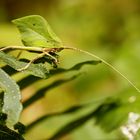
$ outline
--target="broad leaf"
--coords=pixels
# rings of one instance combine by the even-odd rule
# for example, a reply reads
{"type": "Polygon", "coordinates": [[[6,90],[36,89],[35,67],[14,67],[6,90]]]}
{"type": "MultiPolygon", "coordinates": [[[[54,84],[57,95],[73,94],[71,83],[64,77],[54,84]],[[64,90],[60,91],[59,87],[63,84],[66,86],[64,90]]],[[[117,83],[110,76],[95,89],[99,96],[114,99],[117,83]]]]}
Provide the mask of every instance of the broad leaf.
{"type": "MultiPolygon", "coordinates": [[[[48,78],[49,74],[49,72],[46,67],[42,64],[31,64],[25,71],[25,72],[29,72],[28,73],[38,77],[44,78],[48,78]]],[[[3,53],[5,52],[0,52],[0,59],[6,63],[6,64],[10,66],[16,70],[20,68],[22,68],[26,65],[28,64],[26,62],[22,62],[17,60],[12,56],[8,54],[3,53]]]]}
{"type": "Polygon", "coordinates": [[[12,22],[17,26],[21,34],[21,39],[24,45],[27,46],[34,46],[49,47],[61,47],[61,41],[55,34],[50,27],[46,20],[42,17],[38,15],[30,15],[32,16],[28,16],[13,20],[12,22]]]}
{"type": "Polygon", "coordinates": [[[8,115],[6,116],[8,117],[6,121],[7,126],[11,127],[18,122],[20,114],[22,110],[22,106],[21,101],[20,103],[21,97],[20,90],[18,86],[14,80],[10,78],[8,74],[6,73],[1,69],[0,70],[0,87],[3,89],[4,93],[4,103],[2,107],[2,112],[8,115]]]}

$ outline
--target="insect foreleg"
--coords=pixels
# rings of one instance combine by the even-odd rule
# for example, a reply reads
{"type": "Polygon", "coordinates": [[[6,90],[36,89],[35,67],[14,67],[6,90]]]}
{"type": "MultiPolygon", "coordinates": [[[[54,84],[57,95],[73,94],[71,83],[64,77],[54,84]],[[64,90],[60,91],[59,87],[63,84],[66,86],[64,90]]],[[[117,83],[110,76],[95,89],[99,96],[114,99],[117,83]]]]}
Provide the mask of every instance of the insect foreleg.
{"type": "Polygon", "coordinates": [[[42,53],[40,54],[29,62],[26,66],[25,64],[25,67],[17,69],[19,71],[23,71],[27,69],[31,64],[40,58],[41,58],[47,54],[44,53],[42,53]]]}

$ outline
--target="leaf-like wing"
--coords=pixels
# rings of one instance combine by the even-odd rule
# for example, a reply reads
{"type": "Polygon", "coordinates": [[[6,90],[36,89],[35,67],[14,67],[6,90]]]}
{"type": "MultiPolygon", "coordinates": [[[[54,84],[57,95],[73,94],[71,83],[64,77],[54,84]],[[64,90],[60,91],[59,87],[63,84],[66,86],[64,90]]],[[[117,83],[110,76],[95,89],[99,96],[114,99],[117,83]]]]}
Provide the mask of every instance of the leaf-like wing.
{"type": "Polygon", "coordinates": [[[21,97],[20,90],[18,86],[14,80],[10,78],[8,74],[6,73],[1,69],[0,70],[0,87],[3,89],[4,93],[4,103],[2,108],[2,112],[7,114],[7,118],[8,117],[6,121],[7,126],[11,127],[16,123],[18,122],[20,114],[22,110],[22,106],[21,101],[20,103],[21,97]]]}
{"type": "Polygon", "coordinates": [[[61,41],[55,34],[50,27],[46,20],[42,17],[38,15],[30,15],[32,16],[28,16],[13,20],[12,22],[17,26],[21,34],[21,38],[24,45],[27,46],[33,46],[50,47],[60,47],[61,45],[61,41]]]}

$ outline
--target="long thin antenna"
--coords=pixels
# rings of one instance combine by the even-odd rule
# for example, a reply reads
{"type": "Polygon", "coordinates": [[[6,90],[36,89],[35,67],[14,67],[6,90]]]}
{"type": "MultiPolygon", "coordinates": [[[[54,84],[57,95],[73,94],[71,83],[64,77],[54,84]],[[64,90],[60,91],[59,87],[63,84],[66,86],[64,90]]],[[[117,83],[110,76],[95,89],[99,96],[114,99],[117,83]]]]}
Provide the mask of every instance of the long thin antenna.
{"type": "Polygon", "coordinates": [[[115,71],[125,79],[127,80],[129,84],[137,90],[137,92],[139,92],[140,94],[140,89],[135,86],[128,78],[119,71],[113,66],[107,62],[103,59],[96,55],[86,51],[73,47],[69,47],[65,46],[64,49],[68,49],[78,51],[93,57],[97,59],[102,61],[103,63],[111,68],[115,71]]]}

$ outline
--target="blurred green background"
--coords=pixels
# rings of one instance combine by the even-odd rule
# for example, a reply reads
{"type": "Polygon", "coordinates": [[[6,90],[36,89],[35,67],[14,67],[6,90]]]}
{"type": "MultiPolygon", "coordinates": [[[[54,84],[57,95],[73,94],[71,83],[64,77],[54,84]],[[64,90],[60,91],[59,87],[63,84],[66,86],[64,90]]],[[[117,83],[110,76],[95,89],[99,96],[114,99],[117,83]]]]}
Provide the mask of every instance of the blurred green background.
{"type": "MultiPolygon", "coordinates": [[[[28,15],[36,14],[45,17],[55,32],[62,40],[67,45],[83,49],[95,54],[103,58],[114,66],[139,87],[140,87],[140,65],[139,67],[140,59],[140,0],[64,0],[0,0],[0,46],[15,45],[21,45],[20,39],[20,35],[17,28],[9,22],[13,19],[28,15]]],[[[75,80],[48,92],[44,98],[23,111],[21,118],[21,120],[25,125],[43,114],[61,111],[73,105],[85,103],[96,100],[95,107],[103,98],[121,93],[129,92],[133,95],[137,92],[128,82],[115,72],[103,64],[100,64],[96,66],[86,66],[80,71],[85,73],[75,80]]],[[[91,121],[88,121],[87,123],[62,139],[63,140],[120,140],[122,136],[118,131],[114,131],[111,133],[106,133],[98,126],[91,121]]],[[[63,124],[70,121],[74,117],[78,117],[79,113],[60,117],[55,117],[46,121],[44,121],[29,131],[25,136],[28,140],[40,140],[49,137],[55,133],[60,127],[63,124]]],[[[60,66],[63,67],[68,68],[79,62],[87,60],[92,60],[92,58],[83,54],[72,52],[66,52],[61,53],[60,62],[60,66]]],[[[48,84],[57,79],[64,77],[68,77],[72,73],[68,73],[43,81],[36,83],[22,91],[24,101],[27,98],[38,88],[43,86],[43,84],[48,84]]],[[[15,75],[12,77],[18,80],[23,76],[15,75]]],[[[84,111],[80,113],[84,113],[84,111]]]]}

